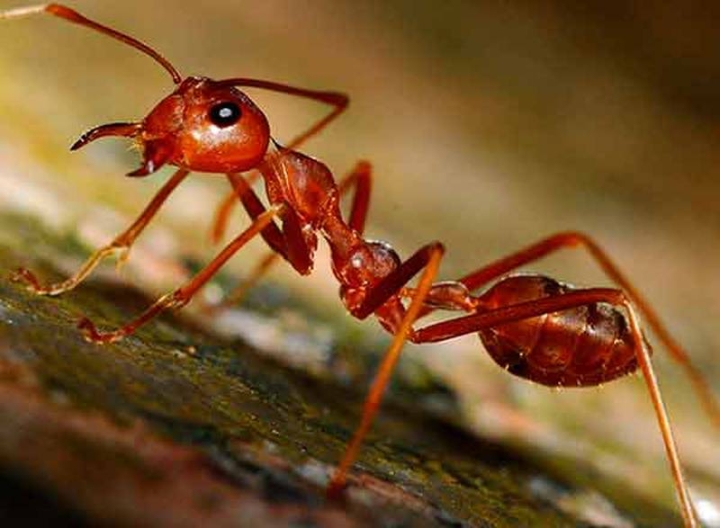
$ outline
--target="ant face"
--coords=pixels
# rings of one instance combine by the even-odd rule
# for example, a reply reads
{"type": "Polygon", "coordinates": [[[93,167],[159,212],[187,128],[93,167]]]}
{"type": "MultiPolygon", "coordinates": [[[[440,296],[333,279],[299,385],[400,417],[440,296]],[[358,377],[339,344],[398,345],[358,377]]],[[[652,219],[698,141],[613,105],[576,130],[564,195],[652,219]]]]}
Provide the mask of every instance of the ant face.
{"type": "Polygon", "coordinates": [[[267,152],[270,136],[269,127],[266,117],[246,95],[237,89],[206,78],[190,77],[183,81],[175,92],[161,101],[145,118],[136,137],[143,151],[144,163],[140,170],[132,174],[138,176],[153,172],[166,163],[200,172],[226,173],[246,171],[257,166],[267,152]]]}
{"type": "Polygon", "coordinates": [[[173,93],[158,103],[141,123],[111,123],[97,127],[83,134],[71,148],[76,150],[99,138],[111,136],[131,137],[135,139],[143,153],[143,162],[140,168],[127,175],[135,177],[147,176],[167,164],[198,172],[226,173],[243,172],[256,167],[263,158],[269,145],[270,135],[267,118],[246,95],[231,85],[199,77],[189,77],[183,81],[173,93]]]}

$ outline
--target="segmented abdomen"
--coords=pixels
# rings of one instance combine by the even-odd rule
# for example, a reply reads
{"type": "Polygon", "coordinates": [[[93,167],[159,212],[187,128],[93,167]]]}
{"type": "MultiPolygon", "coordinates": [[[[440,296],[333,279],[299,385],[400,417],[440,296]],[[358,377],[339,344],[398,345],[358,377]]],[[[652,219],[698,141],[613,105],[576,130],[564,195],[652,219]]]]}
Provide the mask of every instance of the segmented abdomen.
{"type": "MultiPolygon", "coordinates": [[[[599,303],[565,310],[482,330],[479,334],[488,352],[499,365],[515,375],[549,386],[591,386],[606,382],[633,372],[637,369],[635,350],[635,341],[624,314],[610,305],[599,303]]],[[[536,275],[519,275],[505,278],[481,296],[482,309],[499,308],[536,299],[557,296],[574,288],[547,277],[536,275]]]]}

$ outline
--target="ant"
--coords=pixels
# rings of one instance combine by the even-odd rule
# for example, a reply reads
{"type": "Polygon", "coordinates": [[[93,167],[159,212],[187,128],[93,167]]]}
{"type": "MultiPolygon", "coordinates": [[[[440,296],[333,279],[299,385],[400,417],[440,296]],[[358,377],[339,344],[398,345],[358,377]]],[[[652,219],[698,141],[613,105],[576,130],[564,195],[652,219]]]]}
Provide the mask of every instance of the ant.
{"type": "MultiPolygon", "coordinates": [[[[698,526],[669,420],[651,362],[652,351],[642,331],[638,312],[687,374],[712,420],[720,426],[720,410],[709,388],[682,348],[670,335],[654,311],[594,240],[579,232],[558,233],[452,281],[434,282],[445,250],[441,242],[428,243],[403,262],[389,244],[363,238],[372,182],[370,165],[362,161],[338,184],[327,166],[295,150],[345,111],[350,99],[341,93],[310,90],[264,80],[245,78],[214,80],[204,77],[182,77],[165,57],[136,39],[87,18],[62,4],[48,4],[0,11],[0,20],[45,13],[112,37],[148,55],[169,73],[176,88],[157,104],[142,121],[104,124],[84,133],[70,148],[75,151],[102,137],[116,136],[132,138],[142,151],[142,165],[127,176],[146,177],[167,164],[178,168],[129,228],[91,255],[75,275],[60,283],[43,286],[31,271],[22,268],[12,277],[40,295],[57,295],[77,287],[104,258],[116,253],[124,260],[131,246],[170,195],[191,172],[224,173],[233,190],[217,211],[213,238],[220,240],[233,205],[239,200],[253,222],[222,249],[212,261],[184,285],[160,298],[134,320],[113,331],[101,331],[85,317],[78,324],[88,341],[106,343],[122,340],[165,310],[181,308],[249,241],[259,235],[273,251],[252,273],[250,282],[258,279],[280,256],[302,275],[310,274],[319,237],[330,247],[332,272],[340,284],[340,297],[346,309],[359,320],[373,315],[393,337],[366,397],[360,422],[327,488],[328,497],[338,497],[346,486],[347,476],[375,416],[404,344],[437,342],[476,332],[493,360],[512,374],[549,387],[597,386],[640,370],[647,386],[660,429],[685,526],[698,526]],[[267,117],[239,87],[269,90],[328,104],[333,110],[284,147],[272,139],[267,117]],[[577,247],[584,248],[618,287],[578,289],[542,275],[511,275],[512,271],[561,249],[577,247]],[[452,318],[416,329],[417,320],[437,310],[461,313],[452,318]],[[250,184],[262,176],[269,206],[263,203],[250,184]],[[351,192],[351,210],[346,220],[340,212],[340,198],[351,192]],[[418,273],[416,286],[407,286],[418,273]]],[[[230,296],[240,297],[242,288],[230,296]]]]}

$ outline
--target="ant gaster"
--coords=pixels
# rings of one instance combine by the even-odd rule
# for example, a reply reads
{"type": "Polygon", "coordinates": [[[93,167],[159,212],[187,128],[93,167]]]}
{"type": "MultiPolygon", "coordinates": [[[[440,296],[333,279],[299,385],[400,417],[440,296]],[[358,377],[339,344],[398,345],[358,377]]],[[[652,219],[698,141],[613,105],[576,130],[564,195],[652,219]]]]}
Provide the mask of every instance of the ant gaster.
{"type": "Polygon", "coordinates": [[[38,294],[57,295],[77,286],[103,258],[118,252],[122,258],[174,189],[192,172],[225,173],[233,189],[216,216],[214,239],[221,237],[232,205],[240,201],[252,219],[252,224],[231,241],[205,268],[183,286],[159,299],[140,316],[114,331],[101,332],[86,318],[79,325],[88,340],[102,344],[122,339],[164,310],[184,306],[241,247],[258,234],[274,252],[257,267],[249,282],[254,282],[280,256],[302,275],[310,273],[319,236],[330,246],[333,272],[340,285],[340,296],[349,313],[361,320],[373,314],[384,328],[394,336],[370,388],[359,424],[328,487],[329,496],[338,496],[346,485],[348,472],[378,410],[384,392],[405,341],[420,343],[441,341],[476,332],[495,361],[512,374],[552,387],[581,387],[601,384],[640,370],[644,377],[660,427],[685,526],[697,526],[696,514],[689,495],[669,421],[650,360],[651,350],[641,331],[638,312],[688,374],[714,422],[720,425],[720,411],[709,389],[681,347],[670,336],[651,307],[592,239],[576,231],[555,235],[479,269],[455,281],[434,282],[445,248],[438,242],[427,244],[403,262],[388,244],[363,239],[371,185],[371,167],[363,161],[337,185],[327,166],[294,150],[344,111],[349,99],[341,93],[308,90],[263,80],[238,78],[217,81],[202,77],[183,78],[166,58],[138,40],[93,21],[58,3],[0,11],[0,20],[46,13],[108,35],[150,56],[168,72],[177,87],[140,122],[107,124],[88,131],[71,147],[76,150],[101,137],[118,136],[132,138],[142,150],[143,162],[130,176],[145,177],[167,164],[178,168],[135,222],[109,244],[95,252],[74,276],[58,284],[44,286],[25,268],[14,276],[38,294]],[[265,89],[330,104],[331,112],[284,147],[272,140],[267,118],[239,87],[265,89]],[[577,289],[540,275],[507,275],[511,271],[558,250],[573,247],[584,248],[619,288],[577,289]],[[465,314],[416,329],[418,319],[438,309],[465,314]],[[266,208],[250,185],[258,174],[264,179],[268,204],[266,208]],[[338,206],[342,195],[352,192],[352,208],[346,221],[338,206]],[[494,281],[498,281],[479,295],[472,293],[494,281]],[[420,278],[414,288],[407,285],[419,273],[420,278]]]}

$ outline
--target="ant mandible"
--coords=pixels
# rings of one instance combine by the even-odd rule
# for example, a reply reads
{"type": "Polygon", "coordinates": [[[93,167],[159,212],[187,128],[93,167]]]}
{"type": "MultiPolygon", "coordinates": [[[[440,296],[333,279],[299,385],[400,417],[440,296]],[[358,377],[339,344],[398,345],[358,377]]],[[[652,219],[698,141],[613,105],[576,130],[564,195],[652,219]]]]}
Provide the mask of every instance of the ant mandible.
{"type": "Polygon", "coordinates": [[[348,98],[341,93],[309,90],[258,79],[234,78],[217,81],[203,77],[182,77],[166,58],[138,40],[96,22],[61,4],[50,4],[0,11],[0,20],[46,13],[108,35],[150,56],[170,74],[176,89],[158,103],[142,121],[105,124],[87,132],[71,147],[74,151],[102,137],[113,136],[132,138],[142,150],[142,165],[128,176],[146,177],[167,164],[178,168],[135,221],[109,244],[95,252],[72,278],[44,287],[29,270],[21,269],[13,276],[38,294],[57,295],[74,288],[106,257],[117,252],[122,258],[177,186],[192,172],[225,173],[233,190],[216,215],[214,238],[222,236],[230,209],[239,199],[253,223],[232,240],[215,258],[186,284],[159,299],[135,319],[114,331],[101,332],[86,318],[78,324],[87,339],[97,343],[115,342],[129,335],[163,311],[183,307],[245,243],[259,235],[274,252],[256,268],[252,283],[280,256],[302,275],[310,274],[319,235],[330,246],[332,271],[340,285],[340,296],[347,310],[360,320],[372,314],[393,337],[367,395],[360,422],[328,487],[328,496],[338,496],[346,485],[347,475],[378,410],[384,392],[405,342],[422,343],[442,341],[477,332],[491,357],[508,372],[540,384],[556,387],[596,386],[640,370],[645,380],[659,425],[685,525],[696,527],[698,523],[681,467],[669,419],[651,363],[651,350],[642,332],[637,311],[686,372],[714,423],[720,426],[720,411],[710,390],[679,344],[672,339],[654,311],[594,240],[578,232],[559,233],[453,281],[434,282],[445,249],[439,241],[425,245],[404,262],[388,244],[363,239],[371,187],[371,167],[362,161],[338,184],[326,165],[294,150],[320,131],[347,108],[348,98]],[[330,104],[332,111],[284,147],[272,140],[266,116],[239,87],[264,89],[330,104]],[[583,247],[618,287],[578,289],[541,275],[507,275],[513,270],[563,248],[583,247]],[[417,319],[437,310],[465,312],[456,317],[416,329],[417,319]],[[259,174],[264,180],[269,207],[264,205],[250,185],[259,174]],[[346,221],[340,213],[340,196],[352,192],[351,211],[346,221]],[[420,278],[414,288],[407,285],[419,273],[420,278]],[[495,281],[479,295],[471,293],[495,281]]]}

